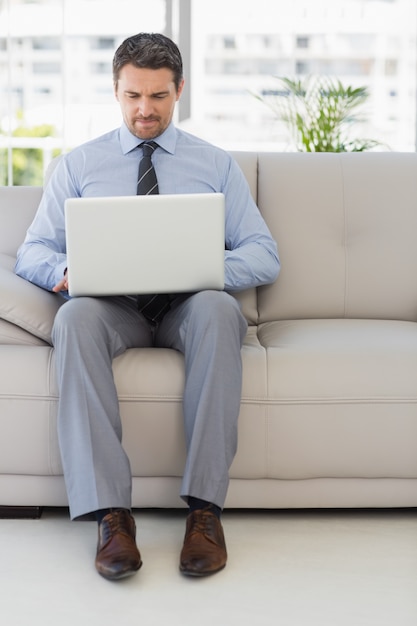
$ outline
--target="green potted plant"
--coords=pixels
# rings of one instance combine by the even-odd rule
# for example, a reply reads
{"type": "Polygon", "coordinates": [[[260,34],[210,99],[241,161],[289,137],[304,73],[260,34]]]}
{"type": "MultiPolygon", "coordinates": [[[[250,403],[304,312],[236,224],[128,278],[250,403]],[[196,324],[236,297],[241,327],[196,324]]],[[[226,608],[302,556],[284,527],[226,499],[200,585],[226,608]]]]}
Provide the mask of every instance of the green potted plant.
{"type": "Polygon", "coordinates": [[[382,144],[377,141],[369,139],[349,139],[349,131],[353,123],[360,121],[356,111],[370,97],[367,87],[344,87],[340,81],[324,76],[310,77],[303,80],[292,80],[288,78],[278,78],[284,88],[275,96],[266,96],[254,95],[259,100],[271,108],[277,118],[281,120],[288,126],[294,145],[298,151],[309,152],[359,152],[371,149],[382,144]]]}

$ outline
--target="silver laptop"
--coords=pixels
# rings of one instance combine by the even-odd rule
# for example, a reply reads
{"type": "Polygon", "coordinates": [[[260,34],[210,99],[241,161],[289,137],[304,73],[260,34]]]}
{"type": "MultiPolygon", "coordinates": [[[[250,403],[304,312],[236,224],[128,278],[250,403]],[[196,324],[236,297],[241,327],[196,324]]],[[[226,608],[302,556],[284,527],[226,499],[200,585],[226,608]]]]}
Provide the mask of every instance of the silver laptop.
{"type": "Polygon", "coordinates": [[[224,196],[220,193],[188,194],[86,198],[72,198],[66,200],[65,211],[69,292],[71,296],[161,293],[174,293],[215,289],[222,290],[224,285],[225,213],[224,196]]]}

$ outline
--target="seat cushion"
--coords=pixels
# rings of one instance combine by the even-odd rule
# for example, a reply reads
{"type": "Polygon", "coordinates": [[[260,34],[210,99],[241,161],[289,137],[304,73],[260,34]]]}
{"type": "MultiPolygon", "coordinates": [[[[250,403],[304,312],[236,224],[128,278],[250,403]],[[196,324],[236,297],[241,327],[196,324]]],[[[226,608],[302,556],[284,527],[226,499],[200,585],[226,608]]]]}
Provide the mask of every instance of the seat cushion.
{"type": "Polygon", "coordinates": [[[258,336],[267,353],[267,382],[269,407],[267,421],[268,443],[268,477],[297,479],[331,477],[369,478],[380,477],[417,478],[417,456],[414,451],[417,435],[417,324],[413,322],[349,319],[301,320],[266,323],[259,328],[258,336]]]}

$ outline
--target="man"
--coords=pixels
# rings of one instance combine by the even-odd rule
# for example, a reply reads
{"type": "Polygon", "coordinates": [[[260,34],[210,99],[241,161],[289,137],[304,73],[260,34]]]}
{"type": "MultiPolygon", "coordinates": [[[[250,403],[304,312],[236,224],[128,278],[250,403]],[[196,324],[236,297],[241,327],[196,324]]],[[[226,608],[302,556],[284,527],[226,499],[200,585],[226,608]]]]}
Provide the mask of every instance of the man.
{"type": "Polygon", "coordinates": [[[121,444],[121,425],[117,395],[112,374],[112,359],[131,347],[166,346],[184,353],[186,378],[183,403],[187,456],[180,496],[189,504],[184,542],[180,557],[180,571],[189,576],[205,576],[225,567],[227,555],[220,517],[228,486],[228,473],[237,446],[237,423],[241,393],[241,347],[247,326],[237,302],[229,293],[274,281],[280,269],[275,243],[251,197],[244,176],[227,153],[178,129],[172,123],[173,112],[184,86],[181,55],[176,45],[163,35],[142,33],[127,39],[116,51],[113,62],[114,89],[123,117],[122,127],[74,149],[61,160],[45,190],[38,212],[17,255],[16,273],[46,289],[64,293],[68,299],[56,316],[52,333],[59,389],[58,434],[72,520],[93,512],[98,520],[98,543],[95,564],[99,573],[111,581],[134,574],[142,564],[135,538],[135,522],[131,512],[131,475],[129,462],[121,444]],[[225,290],[173,296],[164,316],[151,321],[134,296],[69,298],[66,292],[71,279],[66,270],[64,203],[67,197],[133,195],[137,192],[138,166],[145,149],[143,140],[154,140],[152,160],[160,193],[223,192],[226,199],[225,290]]]}

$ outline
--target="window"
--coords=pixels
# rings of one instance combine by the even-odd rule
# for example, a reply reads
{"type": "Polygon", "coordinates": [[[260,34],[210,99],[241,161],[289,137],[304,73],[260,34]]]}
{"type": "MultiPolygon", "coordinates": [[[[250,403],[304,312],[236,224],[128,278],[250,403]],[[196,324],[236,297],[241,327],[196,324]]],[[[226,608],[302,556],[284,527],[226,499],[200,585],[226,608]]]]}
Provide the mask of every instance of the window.
{"type": "Polygon", "coordinates": [[[233,36],[226,36],[224,39],[224,48],[227,49],[234,49],[236,48],[236,44],[235,37],[233,36]]]}
{"type": "Polygon", "coordinates": [[[226,148],[246,149],[248,136],[254,137],[258,149],[287,150],[289,139],[281,141],[282,127],[267,105],[282,88],[279,77],[302,80],[311,75],[328,75],[342,83],[344,87],[367,87],[370,96],[360,114],[365,120],[360,130],[363,135],[381,142],[393,150],[407,151],[416,150],[417,4],[416,0],[319,0],[292,0],[285,4],[268,0],[227,0],[230,18],[224,10],[225,0],[210,0],[211,19],[202,0],[192,0],[194,19],[193,38],[195,42],[192,53],[196,70],[191,87],[193,98],[197,105],[193,110],[197,120],[193,127],[193,115],[187,124],[187,130],[198,133],[205,129],[205,120],[219,119],[215,126],[208,124],[205,138],[226,148]],[[226,106],[232,110],[245,112],[244,128],[230,142],[231,130],[221,116],[226,106]],[[236,89],[228,98],[208,98],[208,92],[223,81],[236,89]],[[260,102],[254,96],[268,93],[269,102],[260,102]],[[401,115],[396,115],[393,122],[393,107],[401,103],[401,115]],[[267,138],[278,137],[277,143],[267,138]],[[222,15],[221,24],[217,15],[222,15]]]}
{"type": "Polygon", "coordinates": [[[111,76],[112,68],[112,64],[109,62],[96,62],[90,65],[91,74],[96,76],[99,75],[111,76]]]}
{"type": "Polygon", "coordinates": [[[32,46],[34,50],[59,50],[61,46],[60,39],[57,37],[32,37],[32,46]]]}
{"type": "Polygon", "coordinates": [[[101,37],[97,38],[93,38],[91,41],[91,48],[93,49],[106,50],[110,50],[114,52],[116,46],[115,43],[115,39],[111,37],[101,37]]]}
{"type": "Polygon", "coordinates": [[[311,73],[311,65],[309,62],[305,61],[297,61],[296,64],[296,73],[302,76],[311,73]]]}
{"type": "Polygon", "coordinates": [[[288,149],[288,139],[282,138],[282,126],[254,95],[273,98],[282,88],[276,77],[302,79],[311,74],[327,74],[351,87],[366,86],[371,95],[366,108],[366,136],[384,142],[393,150],[415,150],[417,53],[417,0],[321,0],[315,3],[310,0],[292,0],[284,5],[269,0],[210,0],[210,12],[202,0],[81,0],[0,0],[0,184],[17,184],[23,180],[21,155],[36,160],[37,166],[28,168],[32,182],[41,183],[43,170],[51,156],[109,130],[120,122],[120,111],[113,94],[111,67],[114,50],[134,29],[168,33],[190,56],[184,59],[186,86],[178,106],[183,107],[187,96],[190,102],[177,117],[186,129],[228,149],[288,149]],[[180,12],[191,6],[191,36],[180,32],[184,22],[180,12]]]}
{"type": "Polygon", "coordinates": [[[305,36],[298,36],[296,39],[296,47],[301,49],[305,49],[309,48],[309,37],[305,36]]]}
{"type": "Polygon", "coordinates": [[[142,30],[164,32],[166,28],[166,0],[118,0],[116,11],[114,0],[80,0],[75,3],[70,0],[0,0],[0,184],[42,184],[44,169],[54,155],[107,131],[120,122],[119,108],[114,98],[112,80],[112,57],[117,46],[127,37],[133,34],[132,25],[139,24],[142,30]]]}
{"type": "Polygon", "coordinates": [[[59,74],[61,71],[61,64],[56,62],[35,62],[32,66],[32,70],[33,74],[59,74]]]}

